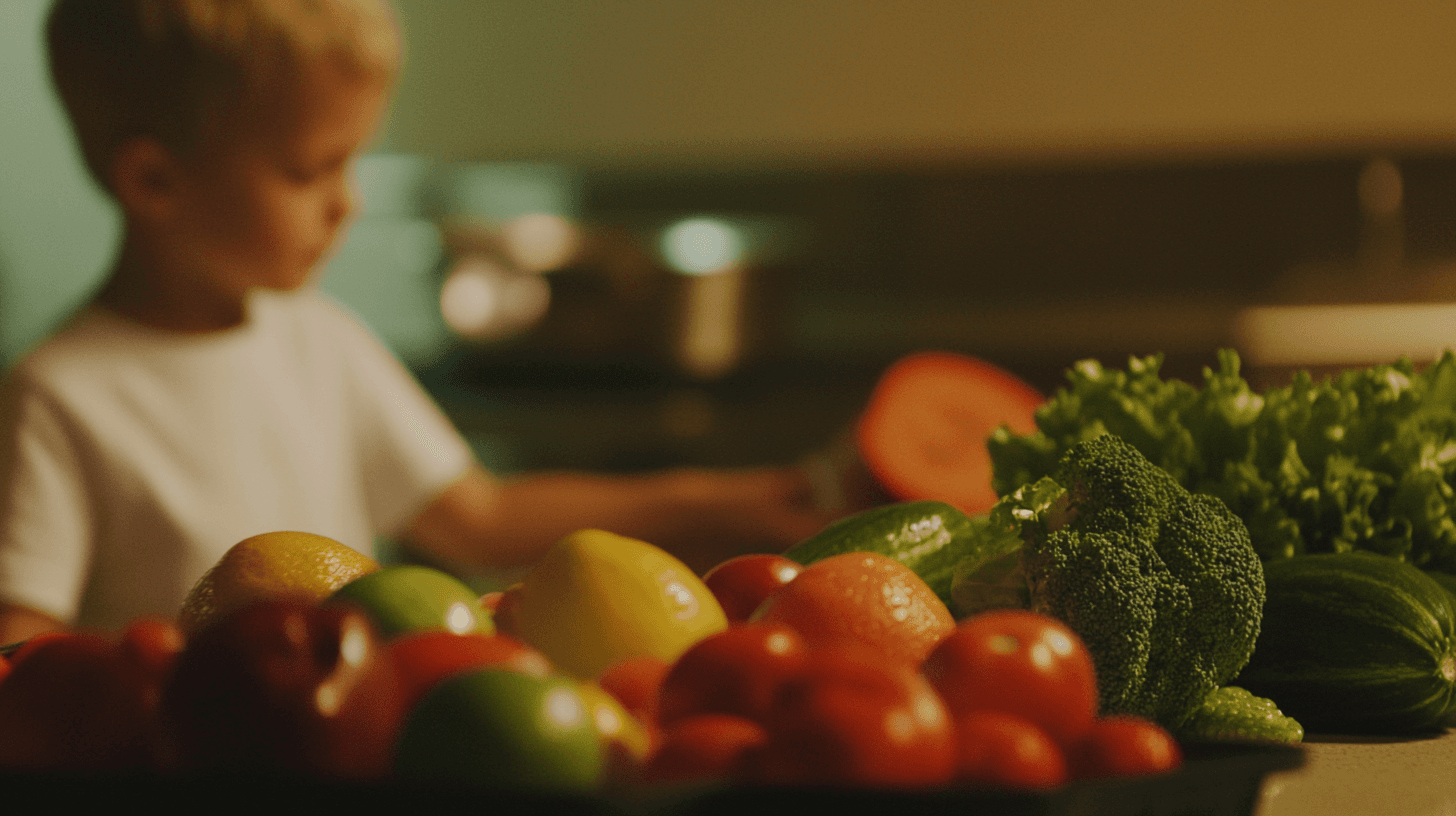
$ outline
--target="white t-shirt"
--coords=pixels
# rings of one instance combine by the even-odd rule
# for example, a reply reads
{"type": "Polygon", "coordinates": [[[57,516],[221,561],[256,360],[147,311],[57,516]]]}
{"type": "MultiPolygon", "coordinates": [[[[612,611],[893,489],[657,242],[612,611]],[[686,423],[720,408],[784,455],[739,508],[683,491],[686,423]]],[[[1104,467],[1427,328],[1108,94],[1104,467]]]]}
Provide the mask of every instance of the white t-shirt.
{"type": "Polygon", "coordinates": [[[80,312],[61,332],[18,363],[0,390],[0,600],[35,608],[77,625],[117,629],[141,614],[175,615],[187,591],[233,544],[255,533],[294,529],[328,536],[369,554],[376,534],[395,534],[436,495],[466,472],[472,462],[469,446],[401,364],[351,314],[312,288],[291,294],[261,293],[251,297],[246,324],[225,331],[194,335],[150,329],[94,305],[80,312]]]}

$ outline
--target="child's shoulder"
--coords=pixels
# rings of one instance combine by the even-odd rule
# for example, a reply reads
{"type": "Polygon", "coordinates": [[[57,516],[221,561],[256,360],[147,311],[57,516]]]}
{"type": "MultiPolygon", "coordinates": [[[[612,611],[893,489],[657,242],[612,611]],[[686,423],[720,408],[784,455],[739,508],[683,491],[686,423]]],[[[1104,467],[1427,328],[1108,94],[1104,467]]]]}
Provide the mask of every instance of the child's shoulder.
{"type": "Polygon", "coordinates": [[[28,379],[47,378],[58,374],[75,373],[106,366],[107,360],[118,351],[129,348],[129,328],[124,321],[116,318],[95,304],[87,304],[67,318],[54,332],[22,354],[9,371],[8,379],[23,377],[28,379]]]}

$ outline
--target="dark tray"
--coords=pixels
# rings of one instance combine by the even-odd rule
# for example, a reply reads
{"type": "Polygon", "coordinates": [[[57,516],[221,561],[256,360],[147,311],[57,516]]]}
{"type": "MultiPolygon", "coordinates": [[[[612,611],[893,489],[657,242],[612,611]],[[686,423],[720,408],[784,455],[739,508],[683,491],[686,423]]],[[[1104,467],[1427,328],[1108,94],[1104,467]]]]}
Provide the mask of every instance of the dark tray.
{"type": "Polygon", "coordinates": [[[231,809],[250,806],[407,807],[411,813],[434,807],[487,807],[498,813],[599,814],[606,816],[762,816],[827,812],[869,812],[880,816],[922,814],[1028,816],[1251,816],[1266,775],[1304,765],[1304,750],[1297,746],[1217,744],[1185,745],[1185,762],[1178,770],[1162,775],[1124,779],[1079,781],[1050,792],[1041,793],[971,788],[953,788],[922,792],[850,789],[759,788],[705,785],[645,789],[631,794],[587,796],[540,795],[470,787],[446,788],[399,783],[326,783],[250,778],[166,779],[147,777],[0,776],[0,782],[13,793],[29,787],[43,792],[52,807],[69,799],[92,801],[101,796],[114,805],[132,798],[150,807],[224,805],[231,809]]]}

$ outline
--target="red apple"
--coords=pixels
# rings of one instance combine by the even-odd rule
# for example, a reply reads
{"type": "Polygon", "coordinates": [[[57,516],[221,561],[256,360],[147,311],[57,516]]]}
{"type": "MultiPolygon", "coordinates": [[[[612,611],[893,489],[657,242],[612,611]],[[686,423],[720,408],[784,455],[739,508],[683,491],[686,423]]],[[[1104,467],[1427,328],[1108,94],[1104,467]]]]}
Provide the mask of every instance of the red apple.
{"type": "Polygon", "coordinates": [[[391,656],[364,612],[346,605],[318,606],[301,601],[275,600],[252,605],[232,613],[195,635],[179,657],[162,695],[163,719],[174,764],[186,771],[272,774],[362,778],[382,776],[389,770],[392,748],[404,715],[401,688],[391,656]]]}

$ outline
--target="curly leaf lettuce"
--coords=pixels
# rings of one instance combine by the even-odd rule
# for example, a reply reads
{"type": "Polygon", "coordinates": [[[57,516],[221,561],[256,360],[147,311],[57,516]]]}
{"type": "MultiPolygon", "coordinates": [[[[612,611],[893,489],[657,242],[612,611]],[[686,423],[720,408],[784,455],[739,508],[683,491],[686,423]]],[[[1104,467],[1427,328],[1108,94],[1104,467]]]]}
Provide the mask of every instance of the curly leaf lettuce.
{"type": "Polygon", "coordinates": [[[1257,552],[1267,561],[1306,552],[1373,551],[1429,569],[1456,572],[1456,356],[1449,352],[1420,371],[1408,360],[1347,371],[1319,381],[1302,372],[1288,385],[1256,394],[1239,373],[1240,360],[1233,350],[1221,350],[1217,369],[1205,368],[1201,386],[1161,377],[1162,355],[1131,359],[1125,370],[1108,368],[1093,360],[1077,362],[1067,374],[1068,383],[1037,413],[1038,432],[1020,437],[1002,429],[988,443],[994,470],[993,485],[1001,495],[1050,474],[1061,455],[1075,444],[1106,432],[1118,435],[1192,491],[1217,496],[1245,521],[1257,552]]]}

